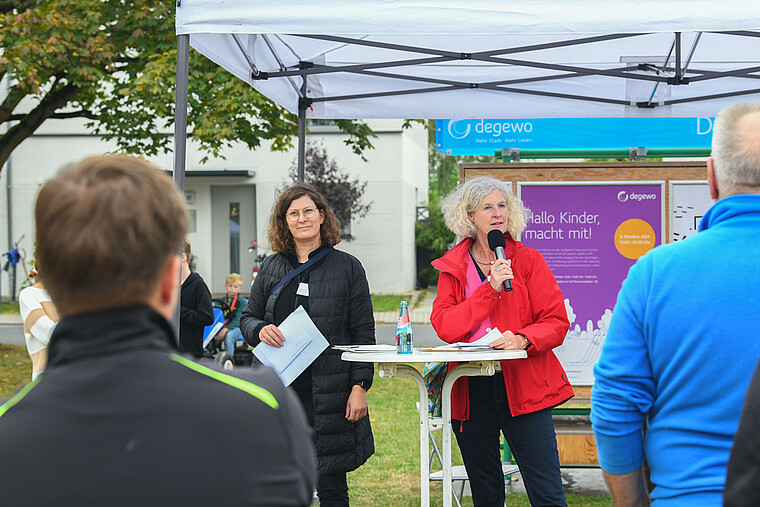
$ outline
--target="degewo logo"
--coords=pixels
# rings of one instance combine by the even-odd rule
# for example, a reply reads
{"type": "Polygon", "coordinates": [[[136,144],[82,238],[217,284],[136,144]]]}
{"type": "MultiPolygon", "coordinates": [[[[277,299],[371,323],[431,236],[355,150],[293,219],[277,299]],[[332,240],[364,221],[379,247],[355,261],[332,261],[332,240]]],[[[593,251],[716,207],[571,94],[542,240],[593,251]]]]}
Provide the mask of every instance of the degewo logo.
{"type": "Polygon", "coordinates": [[[653,200],[657,199],[657,194],[642,194],[631,192],[630,194],[625,191],[621,191],[617,194],[617,198],[619,202],[624,203],[630,200],[640,202],[646,200],[653,200]]]}
{"type": "Polygon", "coordinates": [[[463,120],[450,120],[448,126],[448,131],[450,136],[455,139],[462,139],[468,136],[472,126],[468,123],[464,132],[464,133],[459,132],[457,128],[457,123],[463,120]]]}
{"type": "Polygon", "coordinates": [[[532,133],[534,129],[533,123],[529,121],[503,120],[449,120],[447,128],[450,139],[461,140],[469,136],[473,129],[475,140],[482,139],[501,138],[504,136],[515,136],[519,138],[524,134],[532,133]],[[466,126],[464,126],[459,122],[464,122],[466,126]]]}

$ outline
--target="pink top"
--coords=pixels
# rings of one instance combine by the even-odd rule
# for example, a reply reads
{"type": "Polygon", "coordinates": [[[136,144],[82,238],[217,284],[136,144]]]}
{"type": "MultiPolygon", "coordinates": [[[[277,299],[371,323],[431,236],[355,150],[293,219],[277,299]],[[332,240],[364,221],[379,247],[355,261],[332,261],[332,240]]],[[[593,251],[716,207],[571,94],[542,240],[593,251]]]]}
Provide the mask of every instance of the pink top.
{"type": "MultiPolygon", "coordinates": [[[[487,276],[485,280],[481,281],[480,275],[471,255],[468,254],[468,264],[465,279],[465,297],[470,298],[475,291],[481,286],[486,283],[490,283],[490,276],[487,276]]],[[[467,341],[472,342],[482,337],[493,327],[490,316],[484,319],[479,325],[470,330],[467,341]]]]}

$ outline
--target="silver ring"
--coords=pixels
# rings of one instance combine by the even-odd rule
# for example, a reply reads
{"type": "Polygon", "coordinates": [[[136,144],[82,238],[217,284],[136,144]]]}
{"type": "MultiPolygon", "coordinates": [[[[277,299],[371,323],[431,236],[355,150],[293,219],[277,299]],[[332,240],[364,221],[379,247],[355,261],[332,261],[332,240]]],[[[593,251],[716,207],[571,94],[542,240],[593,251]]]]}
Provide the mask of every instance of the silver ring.
{"type": "Polygon", "coordinates": [[[508,346],[512,346],[512,342],[510,341],[508,342],[507,343],[508,346]]]}
{"type": "Polygon", "coordinates": [[[500,266],[498,265],[494,267],[495,271],[500,271],[500,266]]]}

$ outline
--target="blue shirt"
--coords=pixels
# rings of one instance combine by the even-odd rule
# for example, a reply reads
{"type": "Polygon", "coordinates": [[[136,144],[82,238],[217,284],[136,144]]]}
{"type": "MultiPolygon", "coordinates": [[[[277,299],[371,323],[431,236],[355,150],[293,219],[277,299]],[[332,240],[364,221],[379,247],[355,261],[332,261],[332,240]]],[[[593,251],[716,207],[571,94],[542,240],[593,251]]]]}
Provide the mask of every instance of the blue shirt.
{"type": "Polygon", "coordinates": [[[622,474],[638,469],[646,456],[655,488],[651,496],[657,505],[720,505],[728,458],[741,413],[743,399],[760,353],[760,194],[729,196],[716,202],[702,218],[699,233],[682,241],[661,246],[650,251],[632,266],[619,294],[600,359],[594,370],[591,418],[602,468],[609,473],[622,474]],[[647,424],[646,436],[642,433],[645,420],[647,424]]]}

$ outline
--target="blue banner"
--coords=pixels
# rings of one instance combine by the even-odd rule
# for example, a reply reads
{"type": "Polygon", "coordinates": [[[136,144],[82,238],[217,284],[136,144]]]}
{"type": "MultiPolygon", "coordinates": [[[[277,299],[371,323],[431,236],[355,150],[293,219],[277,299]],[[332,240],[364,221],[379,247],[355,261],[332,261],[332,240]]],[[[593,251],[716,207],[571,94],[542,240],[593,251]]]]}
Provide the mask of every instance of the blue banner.
{"type": "Polygon", "coordinates": [[[631,147],[644,147],[648,149],[710,149],[714,117],[693,118],[552,118],[530,119],[496,119],[436,120],[436,142],[438,150],[450,155],[493,155],[495,150],[507,148],[517,148],[521,150],[578,150],[627,149],[631,147]]]}

